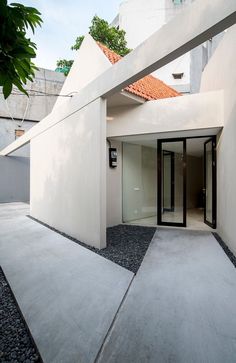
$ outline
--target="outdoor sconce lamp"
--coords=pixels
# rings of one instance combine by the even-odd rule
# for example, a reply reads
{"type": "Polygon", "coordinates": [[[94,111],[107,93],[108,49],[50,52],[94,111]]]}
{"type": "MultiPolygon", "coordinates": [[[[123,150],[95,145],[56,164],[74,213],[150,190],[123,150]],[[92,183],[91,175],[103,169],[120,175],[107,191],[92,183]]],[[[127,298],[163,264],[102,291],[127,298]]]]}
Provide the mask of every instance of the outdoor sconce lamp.
{"type": "Polygon", "coordinates": [[[112,147],[111,142],[108,138],[107,141],[109,145],[109,164],[110,168],[116,168],[117,166],[117,158],[118,152],[117,154],[117,149],[112,147]]]}
{"type": "Polygon", "coordinates": [[[111,148],[110,146],[109,151],[109,164],[110,168],[116,168],[117,166],[117,149],[115,148],[111,148]]]}
{"type": "Polygon", "coordinates": [[[176,79],[182,79],[184,74],[183,72],[181,73],[172,73],[173,78],[176,79]]]}

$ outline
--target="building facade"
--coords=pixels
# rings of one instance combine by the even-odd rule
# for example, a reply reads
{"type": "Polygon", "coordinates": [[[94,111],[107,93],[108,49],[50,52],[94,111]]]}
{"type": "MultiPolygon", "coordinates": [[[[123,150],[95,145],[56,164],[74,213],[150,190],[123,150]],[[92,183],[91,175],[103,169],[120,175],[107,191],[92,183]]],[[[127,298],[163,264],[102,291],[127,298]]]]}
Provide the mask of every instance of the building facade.
{"type": "MultiPolygon", "coordinates": [[[[156,31],[189,6],[195,0],[151,0],[147,1],[143,0],[127,0],[120,3],[119,12],[113,21],[112,25],[121,29],[125,30],[128,47],[134,49],[156,31]]],[[[203,44],[182,56],[155,72],[155,76],[182,93],[194,93],[199,92],[202,72],[220,40],[223,35],[217,35],[216,37],[207,41],[203,44]]]]}
{"type": "Polygon", "coordinates": [[[236,154],[235,92],[236,78],[235,66],[236,5],[234,0],[199,1],[192,4],[143,43],[127,56],[112,64],[99,46],[90,36],[86,36],[67,79],[61,91],[62,94],[74,93],[72,98],[60,98],[49,115],[24,135],[1,151],[1,155],[7,163],[14,151],[30,142],[31,155],[30,178],[30,212],[31,216],[54,228],[83,242],[98,248],[106,248],[106,227],[123,223],[144,223],[143,219],[149,219],[149,224],[188,227],[198,224],[197,229],[208,228],[216,230],[232,251],[236,252],[236,229],[234,213],[236,207],[235,176],[234,162],[236,154]],[[199,93],[154,100],[147,100],[128,94],[126,90],[160,67],[170,62],[221,32],[228,29],[204,70],[199,93]],[[115,158],[115,165],[111,165],[111,156],[115,158]],[[110,146],[116,152],[111,155],[110,146]]]}
{"type": "MultiPolygon", "coordinates": [[[[10,95],[6,101],[2,95],[0,98],[0,147],[2,148],[12,142],[17,138],[21,136],[36,124],[48,115],[52,110],[63,85],[65,80],[64,74],[59,73],[49,70],[41,68],[35,72],[35,77],[33,82],[28,82],[26,88],[28,91],[29,97],[22,94],[15,86],[11,95],[10,95]]],[[[25,148],[24,150],[19,150],[16,155],[25,156],[29,156],[29,148],[25,148]]]]}

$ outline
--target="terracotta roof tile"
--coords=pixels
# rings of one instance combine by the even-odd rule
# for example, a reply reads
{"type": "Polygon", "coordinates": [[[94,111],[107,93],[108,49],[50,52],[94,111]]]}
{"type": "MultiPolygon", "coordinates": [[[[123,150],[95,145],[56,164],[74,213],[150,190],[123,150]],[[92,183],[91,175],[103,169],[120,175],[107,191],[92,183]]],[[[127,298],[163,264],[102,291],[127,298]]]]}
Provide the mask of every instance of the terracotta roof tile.
{"type": "MultiPolygon", "coordinates": [[[[134,94],[146,100],[155,100],[165,98],[180,96],[181,94],[166,84],[162,81],[151,75],[149,75],[132,84],[124,89],[128,92],[134,94]]],[[[97,42],[100,48],[112,64],[114,64],[119,61],[122,57],[101,43],[97,42]]]]}

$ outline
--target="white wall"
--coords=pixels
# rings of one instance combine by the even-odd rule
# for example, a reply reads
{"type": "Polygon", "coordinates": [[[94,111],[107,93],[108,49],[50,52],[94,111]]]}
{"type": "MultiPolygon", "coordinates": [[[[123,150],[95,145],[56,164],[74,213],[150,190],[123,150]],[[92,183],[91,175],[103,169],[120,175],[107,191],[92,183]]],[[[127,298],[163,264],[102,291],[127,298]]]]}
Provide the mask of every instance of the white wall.
{"type": "MultiPolygon", "coordinates": [[[[78,92],[102,73],[109,68],[113,66],[112,65],[92,37],[88,33],[84,39],[79,50],[77,52],[74,62],[62,88],[60,94],[63,95],[73,94],[78,92]]],[[[66,102],[63,97],[59,97],[56,102],[55,107],[66,102]]]]}
{"type": "MultiPolygon", "coordinates": [[[[23,130],[26,132],[37,123],[33,122],[25,121],[23,123],[19,121],[3,118],[0,118],[0,149],[4,148],[15,140],[15,130],[23,130]]],[[[13,153],[16,156],[22,156],[29,157],[30,155],[29,145],[26,145],[13,153]]]]}
{"type": "Polygon", "coordinates": [[[35,218],[81,241],[99,248],[105,247],[106,243],[106,168],[106,134],[105,125],[106,101],[98,99],[77,112],[71,115],[50,129],[31,140],[31,189],[30,193],[31,209],[30,214],[35,218]]]}
{"type": "Polygon", "coordinates": [[[155,148],[148,147],[141,145],[132,144],[128,143],[124,143],[123,146],[123,200],[123,218],[124,222],[135,220],[152,216],[156,216],[157,210],[157,152],[155,148]]]}
{"type": "Polygon", "coordinates": [[[203,188],[204,184],[204,178],[203,173],[204,169],[203,158],[201,157],[196,157],[191,155],[187,155],[187,170],[186,168],[187,174],[187,208],[190,209],[195,208],[199,208],[199,195],[201,192],[203,188]]]}
{"type": "Polygon", "coordinates": [[[11,156],[12,157],[0,157],[0,203],[13,202],[29,202],[29,195],[30,187],[29,182],[30,166],[30,162],[28,157],[11,156]]]}
{"type": "Polygon", "coordinates": [[[120,28],[126,30],[126,39],[129,47],[133,49],[136,47],[162,26],[165,22],[165,0],[128,0],[121,3],[119,11],[119,24],[120,28]]]}
{"type": "Polygon", "coordinates": [[[36,121],[40,121],[50,113],[57,99],[57,96],[60,92],[64,82],[65,78],[64,74],[49,70],[40,68],[39,70],[35,72],[35,77],[33,82],[27,82],[26,87],[27,90],[31,90],[29,98],[14,87],[13,92],[6,101],[2,94],[0,97],[0,117],[13,117],[21,120],[24,118],[27,120],[36,121]],[[31,91],[34,90],[41,92],[41,93],[31,91]],[[48,95],[44,95],[45,92],[48,95]]]}
{"type": "Polygon", "coordinates": [[[236,169],[235,165],[236,153],[236,144],[235,140],[236,136],[236,69],[235,65],[236,53],[235,41],[236,37],[236,25],[228,30],[216,51],[211,59],[204,72],[201,87],[202,92],[211,90],[224,89],[224,111],[225,125],[218,142],[217,149],[217,157],[218,161],[217,168],[217,206],[218,231],[223,240],[228,244],[232,251],[236,254],[236,225],[235,221],[236,205],[236,169]]]}
{"type": "Polygon", "coordinates": [[[122,146],[121,142],[112,141],[112,147],[117,148],[118,155],[117,160],[117,168],[110,168],[109,165],[109,153],[108,155],[109,145],[107,148],[107,205],[106,209],[107,217],[107,227],[115,226],[122,223],[122,146]]]}
{"type": "MultiPolygon", "coordinates": [[[[182,5],[174,5],[173,0],[128,0],[121,3],[119,11],[119,26],[126,31],[126,38],[128,46],[132,49],[136,48],[141,43],[175,16],[192,1],[190,0],[186,0],[182,5]]],[[[176,86],[183,92],[189,92],[190,74],[190,54],[188,53],[155,72],[154,75],[165,82],[169,85],[176,86]],[[172,73],[182,73],[183,71],[184,75],[183,78],[179,80],[175,80],[172,75],[172,73]]]]}
{"type": "Polygon", "coordinates": [[[203,129],[215,127],[222,127],[224,123],[222,91],[208,92],[200,94],[164,99],[156,101],[150,101],[138,106],[113,108],[109,110],[110,119],[107,124],[107,137],[112,137],[132,135],[156,133],[172,131],[177,131],[203,129]]]}

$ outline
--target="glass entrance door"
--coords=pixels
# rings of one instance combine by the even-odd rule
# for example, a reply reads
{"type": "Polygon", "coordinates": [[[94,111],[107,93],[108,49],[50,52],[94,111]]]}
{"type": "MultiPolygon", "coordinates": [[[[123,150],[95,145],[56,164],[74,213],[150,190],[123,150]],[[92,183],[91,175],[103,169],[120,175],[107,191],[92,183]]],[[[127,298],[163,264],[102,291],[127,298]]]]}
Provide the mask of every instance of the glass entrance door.
{"type": "Polygon", "coordinates": [[[204,222],[212,228],[216,228],[216,154],[215,150],[216,146],[216,140],[214,136],[204,143],[204,190],[205,194],[204,217],[204,222]]]}
{"type": "Polygon", "coordinates": [[[164,140],[158,140],[158,225],[181,226],[186,226],[186,139],[166,139],[164,140]]]}

